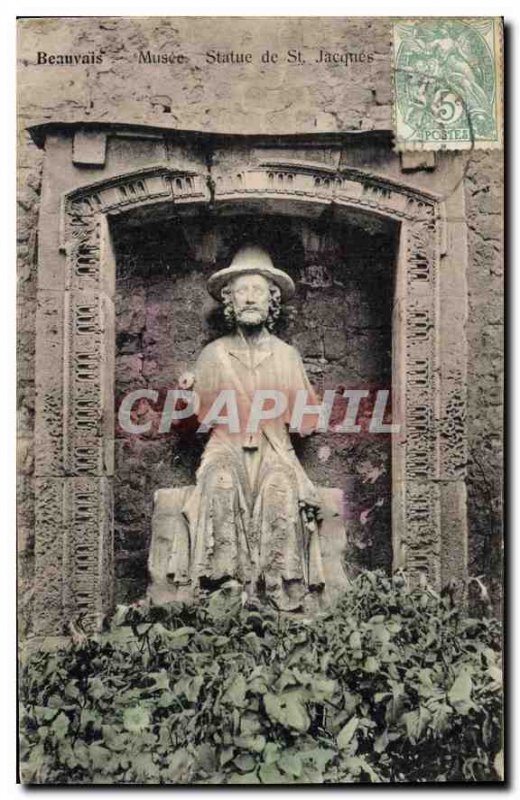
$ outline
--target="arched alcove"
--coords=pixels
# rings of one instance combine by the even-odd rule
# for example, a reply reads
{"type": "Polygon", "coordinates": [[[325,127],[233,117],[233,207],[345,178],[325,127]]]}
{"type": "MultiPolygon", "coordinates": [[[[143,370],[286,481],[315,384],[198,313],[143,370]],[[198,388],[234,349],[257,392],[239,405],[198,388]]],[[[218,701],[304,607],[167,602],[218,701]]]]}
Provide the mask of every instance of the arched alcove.
{"type": "Polygon", "coordinates": [[[129,392],[145,388],[160,392],[159,403],[142,403],[140,418],[149,420],[152,430],[140,436],[129,434],[116,425],[114,469],[114,553],[118,602],[134,601],[145,592],[153,493],[159,488],[192,484],[206,437],[196,436],[193,424],[171,429],[168,434],[159,434],[160,413],[166,390],[177,386],[178,376],[191,369],[204,344],[228,331],[218,307],[205,290],[208,277],[219,265],[228,264],[238,247],[252,241],[266,247],[277,265],[292,275],[297,289],[296,296],[285,309],[275,334],[297,346],[318,396],[331,389],[336,392],[335,422],[346,412],[340,396],[345,388],[367,390],[371,396],[362,404],[363,430],[358,434],[327,433],[301,441],[296,436],[294,444],[307,473],[316,485],[339,488],[343,491],[347,539],[347,568],[353,576],[361,567],[391,570],[391,434],[369,433],[369,417],[378,389],[391,390],[392,311],[399,225],[384,218],[350,213],[338,221],[333,211],[319,217],[304,215],[263,213],[261,202],[245,214],[241,203],[228,204],[226,210],[199,208],[197,213],[169,209],[141,222],[139,213],[118,216],[110,226],[116,265],[116,325],[115,378],[116,408],[129,392]]]}

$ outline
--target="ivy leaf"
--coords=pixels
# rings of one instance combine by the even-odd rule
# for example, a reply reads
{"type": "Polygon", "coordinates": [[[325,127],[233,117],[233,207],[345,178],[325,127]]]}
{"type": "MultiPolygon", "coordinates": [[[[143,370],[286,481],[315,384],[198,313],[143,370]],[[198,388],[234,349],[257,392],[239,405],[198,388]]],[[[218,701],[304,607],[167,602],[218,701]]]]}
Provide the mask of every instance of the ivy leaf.
{"type": "Polygon", "coordinates": [[[245,697],[247,689],[247,685],[244,676],[241,674],[237,674],[227,688],[222,697],[222,702],[235,707],[243,707],[245,704],[245,697]]]}
{"type": "Polygon", "coordinates": [[[169,676],[167,670],[162,670],[159,672],[149,673],[147,677],[153,679],[154,683],[150,686],[146,687],[146,691],[151,692],[162,690],[167,690],[169,687],[169,676]]]}
{"type": "Polygon", "coordinates": [[[201,689],[204,683],[204,678],[200,675],[192,678],[189,681],[185,691],[185,696],[189,702],[197,702],[199,695],[201,689]]]}
{"type": "Polygon", "coordinates": [[[364,671],[371,673],[377,673],[380,667],[380,663],[378,659],[373,656],[368,656],[365,660],[363,666],[364,671]]]}
{"type": "Polygon", "coordinates": [[[88,690],[89,695],[95,699],[101,699],[106,693],[107,695],[107,690],[101,678],[95,676],[89,681],[88,690]]]}
{"type": "Polygon", "coordinates": [[[440,703],[436,702],[435,705],[430,708],[432,714],[431,727],[437,734],[441,734],[448,729],[450,718],[453,713],[452,707],[443,702],[440,703]]]}
{"type": "Polygon", "coordinates": [[[405,725],[408,738],[415,744],[421,737],[427,725],[433,717],[427,708],[420,706],[419,708],[403,714],[401,718],[402,721],[405,725]]]}
{"type": "Polygon", "coordinates": [[[54,720],[57,715],[56,708],[47,708],[43,706],[34,706],[34,713],[38,722],[45,721],[50,721],[54,720]]]}
{"type": "Polygon", "coordinates": [[[158,699],[157,703],[160,708],[164,708],[172,706],[175,702],[177,698],[175,694],[170,691],[166,691],[161,693],[158,699]]]}
{"type": "Polygon", "coordinates": [[[241,609],[242,605],[240,595],[227,595],[225,590],[221,589],[212,593],[208,602],[207,609],[209,616],[218,623],[230,616],[234,615],[241,609]]]}
{"type": "Polygon", "coordinates": [[[283,753],[278,762],[278,767],[286,773],[294,777],[300,777],[303,769],[301,759],[297,754],[283,753]]]}
{"type": "Polygon", "coordinates": [[[311,698],[317,702],[331,701],[337,689],[337,681],[324,678],[319,678],[311,680],[311,698]]]}
{"type": "Polygon", "coordinates": [[[87,769],[90,763],[89,754],[89,747],[85,743],[81,741],[77,741],[74,745],[74,751],[76,758],[78,762],[82,768],[87,769]]]}
{"type": "Polygon", "coordinates": [[[68,682],[64,690],[64,694],[67,698],[74,699],[78,698],[80,693],[76,681],[73,680],[68,682]]]}
{"type": "MultiPolygon", "coordinates": [[[[293,670],[285,669],[279,679],[278,686],[279,690],[282,691],[288,686],[295,686],[302,682],[296,674],[297,670],[293,670]]],[[[303,682],[305,685],[305,680],[303,682]]]]}
{"type": "Polygon", "coordinates": [[[94,729],[99,730],[101,729],[102,719],[101,715],[97,711],[87,708],[82,708],[80,715],[80,724],[82,729],[87,728],[91,724],[94,729]]]}
{"type": "Polygon", "coordinates": [[[239,770],[240,772],[244,773],[251,772],[255,768],[256,764],[255,760],[252,755],[246,754],[240,754],[234,758],[233,763],[239,770]]]}
{"type": "Polygon", "coordinates": [[[352,756],[344,759],[343,763],[344,767],[355,775],[358,775],[363,772],[368,775],[371,782],[381,782],[381,779],[377,772],[372,768],[364,758],[357,756],[352,756]]]}
{"type": "Polygon", "coordinates": [[[42,768],[45,756],[44,748],[43,744],[37,744],[30,752],[29,758],[21,763],[20,767],[23,783],[30,783],[39,782],[39,774],[42,768]]]}
{"type": "Polygon", "coordinates": [[[112,754],[108,749],[96,742],[89,745],[89,754],[93,769],[101,771],[106,767],[112,758],[112,754]]]}
{"type": "Polygon", "coordinates": [[[138,635],[143,637],[150,632],[153,626],[150,622],[146,621],[148,622],[140,623],[136,626],[136,630],[138,635]]]}
{"type": "Polygon", "coordinates": [[[337,745],[340,750],[344,749],[348,747],[357,729],[359,722],[359,717],[353,716],[349,721],[342,729],[338,735],[337,740],[337,745]]]}
{"type": "Polygon", "coordinates": [[[242,640],[248,649],[256,656],[260,655],[262,651],[261,639],[252,631],[243,636],[242,640]]]}
{"type": "Polygon", "coordinates": [[[492,683],[490,687],[491,691],[502,691],[502,670],[498,667],[493,665],[488,668],[487,672],[488,676],[492,679],[492,683]]]}
{"type": "Polygon", "coordinates": [[[144,707],[139,705],[125,709],[123,716],[123,724],[125,729],[133,733],[139,733],[145,730],[148,726],[150,722],[150,716],[148,710],[144,707]]]}
{"type": "Polygon", "coordinates": [[[158,769],[153,760],[152,752],[140,752],[135,755],[132,760],[132,766],[135,773],[138,778],[144,781],[146,781],[157,776],[158,769]]]}
{"type": "Polygon", "coordinates": [[[279,754],[279,745],[271,741],[266,744],[263,754],[263,758],[264,764],[272,764],[276,762],[278,758],[279,754]]]}
{"type": "Polygon", "coordinates": [[[428,700],[429,698],[442,697],[444,696],[444,692],[434,685],[432,681],[432,669],[419,669],[418,676],[419,681],[416,687],[416,689],[420,697],[424,700],[428,700]]]}
{"type": "Polygon", "coordinates": [[[386,749],[389,741],[388,736],[388,732],[386,729],[374,740],[374,751],[379,754],[383,753],[386,749]]]}
{"type": "Polygon", "coordinates": [[[287,692],[280,695],[269,693],[264,696],[264,703],[266,712],[271,718],[286,727],[293,728],[301,732],[307,731],[310,725],[310,719],[303,701],[303,694],[299,691],[294,692],[287,692]]]}
{"type": "Polygon", "coordinates": [[[217,761],[216,750],[210,745],[206,743],[198,746],[196,756],[197,767],[204,770],[208,775],[217,767],[217,761]]]}
{"type": "Polygon", "coordinates": [[[404,684],[396,681],[390,681],[392,694],[390,702],[388,702],[385,715],[385,719],[388,725],[394,723],[399,717],[404,706],[406,695],[404,684]]]}
{"type": "Polygon", "coordinates": [[[51,724],[51,728],[58,739],[63,739],[66,735],[68,731],[70,722],[66,714],[61,711],[51,724]]]}
{"type": "Polygon", "coordinates": [[[167,757],[168,763],[168,776],[173,783],[178,783],[187,782],[188,773],[193,761],[191,756],[187,750],[183,748],[179,748],[172,754],[167,757]]]}
{"type": "Polygon", "coordinates": [[[228,637],[223,635],[219,635],[217,636],[213,636],[210,641],[211,641],[211,645],[214,647],[220,648],[226,646],[229,642],[230,641],[228,637]]]}
{"type": "Polygon", "coordinates": [[[266,745],[266,738],[262,735],[257,735],[255,736],[236,736],[233,741],[240,748],[248,750],[252,752],[259,753],[263,751],[266,745]]]}
{"type": "Polygon", "coordinates": [[[311,761],[318,770],[322,773],[327,765],[336,755],[335,750],[328,748],[319,747],[305,751],[300,754],[302,759],[307,763],[311,761]]]}
{"type": "Polygon", "coordinates": [[[279,784],[287,782],[287,780],[277,767],[275,764],[264,764],[260,765],[259,774],[260,779],[263,784],[279,784]]]}
{"type": "Polygon", "coordinates": [[[186,647],[192,635],[196,633],[196,629],[192,627],[183,627],[171,632],[168,632],[169,646],[175,649],[182,649],[186,647]]]}
{"type": "Polygon", "coordinates": [[[248,686],[248,690],[252,693],[265,694],[268,690],[266,676],[262,674],[258,674],[253,676],[249,679],[248,686]]]}
{"type": "Polygon", "coordinates": [[[104,635],[99,635],[99,640],[109,642],[114,645],[118,645],[124,648],[131,649],[138,647],[138,640],[132,627],[128,625],[123,625],[109,632],[111,633],[104,635]]]}
{"type": "MultiPolygon", "coordinates": [[[[374,643],[381,647],[383,647],[389,643],[391,636],[388,624],[374,624],[372,631],[372,636],[374,643]]],[[[377,618],[373,618],[374,620],[377,618]]]]}
{"type": "Polygon", "coordinates": [[[254,714],[250,712],[246,712],[241,716],[240,723],[240,730],[242,735],[247,736],[257,734],[262,731],[262,724],[259,718],[258,714],[254,714]]]}
{"type": "Polygon", "coordinates": [[[467,714],[472,707],[471,696],[473,685],[471,675],[467,668],[461,671],[455,680],[448,693],[448,699],[450,703],[456,711],[462,714],[467,714]]]}
{"type": "Polygon", "coordinates": [[[220,766],[223,767],[232,760],[235,754],[234,748],[229,746],[223,749],[220,754],[220,766]]]}
{"type": "Polygon", "coordinates": [[[106,746],[108,748],[113,751],[122,752],[126,750],[128,746],[129,738],[127,734],[121,733],[113,725],[102,725],[103,737],[103,742],[106,746]]]}

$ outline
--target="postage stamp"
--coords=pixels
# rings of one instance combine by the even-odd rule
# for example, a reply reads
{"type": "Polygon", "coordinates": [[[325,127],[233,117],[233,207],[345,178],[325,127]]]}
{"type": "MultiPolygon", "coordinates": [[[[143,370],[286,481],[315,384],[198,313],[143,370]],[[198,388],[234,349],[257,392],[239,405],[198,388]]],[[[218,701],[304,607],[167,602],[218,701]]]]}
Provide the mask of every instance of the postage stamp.
{"type": "Polygon", "coordinates": [[[428,150],[499,149],[503,144],[503,75],[502,18],[433,18],[400,20],[393,23],[393,71],[395,148],[399,151],[428,150]]]}

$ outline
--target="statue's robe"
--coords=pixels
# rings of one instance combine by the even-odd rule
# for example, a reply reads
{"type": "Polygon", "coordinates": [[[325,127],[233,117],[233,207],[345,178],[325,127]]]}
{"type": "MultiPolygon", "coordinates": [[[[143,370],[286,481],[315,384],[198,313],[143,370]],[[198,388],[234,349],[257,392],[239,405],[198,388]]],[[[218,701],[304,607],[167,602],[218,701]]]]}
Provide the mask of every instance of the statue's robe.
{"type": "MultiPolygon", "coordinates": [[[[318,493],[297,458],[287,431],[296,392],[303,389],[307,392],[307,405],[318,401],[308,379],[300,356],[296,349],[265,331],[253,347],[238,333],[220,338],[204,348],[196,364],[194,389],[200,397],[199,420],[203,420],[214,400],[222,390],[231,389],[236,393],[241,432],[232,432],[227,424],[217,424],[213,427],[198,470],[196,487],[182,510],[189,522],[190,548],[189,580],[198,585],[230,578],[240,581],[251,595],[259,592],[281,609],[294,610],[303,607],[309,591],[319,592],[324,584],[316,514],[319,508],[318,493]],[[245,431],[255,389],[277,390],[287,395],[287,411],[277,419],[260,421],[256,434],[245,431]]],[[[308,425],[312,418],[304,417],[304,426],[308,425]]]]}

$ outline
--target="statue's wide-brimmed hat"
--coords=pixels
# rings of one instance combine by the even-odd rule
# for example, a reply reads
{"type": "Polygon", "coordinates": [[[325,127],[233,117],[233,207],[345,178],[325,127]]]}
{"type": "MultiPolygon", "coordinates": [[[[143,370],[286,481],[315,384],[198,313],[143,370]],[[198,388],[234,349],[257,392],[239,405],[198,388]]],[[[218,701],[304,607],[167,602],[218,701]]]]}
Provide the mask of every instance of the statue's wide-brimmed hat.
{"type": "Polygon", "coordinates": [[[290,299],[295,294],[295,284],[289,275],[283,271],[274,267],[272,260],[268,253],[260,247],[248,245],[239,249],[235,255],[229,267],[220,270],[211,275],[207,284],[209,293],[217,300],[222,300],[221,293],[222,288],[233,278],[243,274],[260,274],[268,280],[272,280],[281,290],[281,297],[284,302],[290,299]]]}

